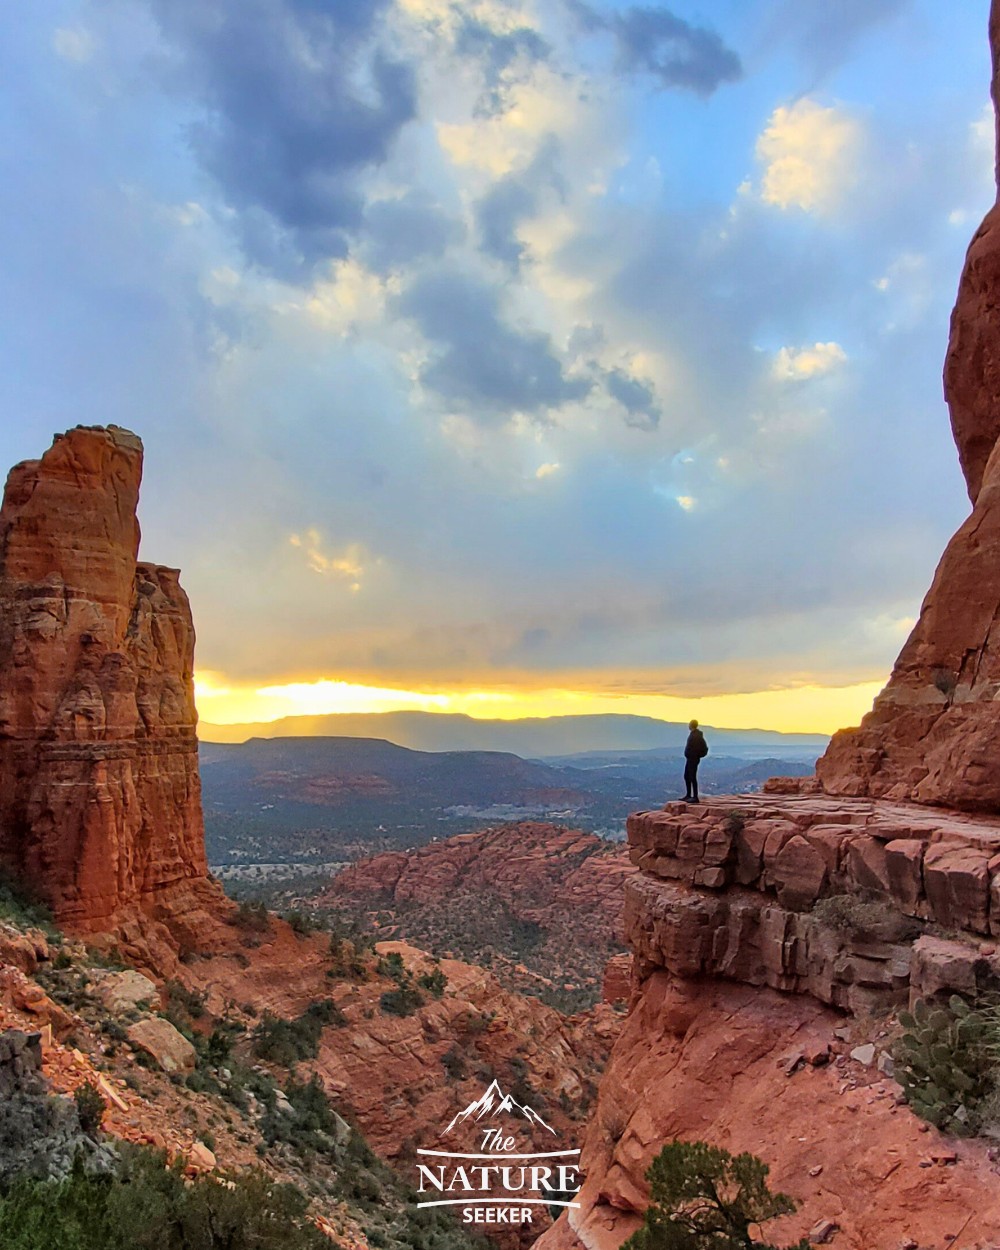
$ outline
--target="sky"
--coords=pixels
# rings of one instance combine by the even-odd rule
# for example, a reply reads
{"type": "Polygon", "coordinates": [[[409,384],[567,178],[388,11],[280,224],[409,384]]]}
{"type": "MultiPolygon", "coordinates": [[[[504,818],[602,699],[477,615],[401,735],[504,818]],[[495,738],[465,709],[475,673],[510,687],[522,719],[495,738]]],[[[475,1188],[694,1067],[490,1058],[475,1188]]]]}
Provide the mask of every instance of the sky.
{"type": "Polygon", "coordinates": [[[552,0],[36,0],[0,12],[0,462],[39,456],[57,430],[112,422],[139,432],[147,452],[140,507],[144,558],[181,568],[196,618],[199,713],[208,722],[262,720],[288,714],[414,707],[486,716],[621,711],[729,725],[830,732],[866,711],[915,619],[941,549],[969,509],[940,390],[948,320],[967,242],[995,195],[986,0],[671,0],[671,4],[552,0]]]}

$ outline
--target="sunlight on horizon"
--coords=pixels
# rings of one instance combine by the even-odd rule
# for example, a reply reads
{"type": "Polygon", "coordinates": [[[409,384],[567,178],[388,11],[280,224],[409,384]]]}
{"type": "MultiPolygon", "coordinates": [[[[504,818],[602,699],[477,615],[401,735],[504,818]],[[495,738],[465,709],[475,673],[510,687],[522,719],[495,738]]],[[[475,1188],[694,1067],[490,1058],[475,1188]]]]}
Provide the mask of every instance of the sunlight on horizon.
{"type": "Polygon", "coordinates": [[[608,713],[638,715],[678,722],[694,717],[716,728],[770,729],[785,732],[832,733],[837,729],[858,724],[884,683],[879,681],[836,687],[809,685],[775,690],[694,697],[651,694],[625,695],[553,688],[535,690],[418,692],[328,680],[257,686],[228,682],[221,673],[199,673],[195,688],[200,717],[206,724],[219,725],[272,722],[288,716],[315,716],[346,713],[365,714],[410,710],[464,714],[477,719],[508,719],[608,713]]]}

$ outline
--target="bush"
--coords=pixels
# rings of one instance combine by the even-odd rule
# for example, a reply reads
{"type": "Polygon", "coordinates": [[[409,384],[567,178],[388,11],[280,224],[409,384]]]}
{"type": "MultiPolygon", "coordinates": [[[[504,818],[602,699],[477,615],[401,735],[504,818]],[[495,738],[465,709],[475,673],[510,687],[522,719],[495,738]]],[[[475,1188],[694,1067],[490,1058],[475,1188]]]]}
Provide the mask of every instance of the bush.
{"type": "Polygon", "coordinates": [[[443,971],[439,966],[421,975],[417,980],[418,985],[429,992],[435,998],[441,998],[447,985],[447,979],[443,971]]]}
{"type": "Polygon", "coordinates": [[[341,1027],[346,1023],[346,1018],[332,1000],[322,1000],[313,1004],[296,1020],[288,1020],[266,1012],[253,1034],[253,1052],[257,1057],[289,1068],[300,1060],[315,1058],[318,1052],[318,1044],[324,1025],[331,1024],[341,1027]]]}
{"type": "Polygon", "coordinates": [[[265,904],[261,901],[244,900],[240,904],[232,923],[249,932],[263,932],[268,930],[270,926],[268,912],[265,904]]]}
{"type": "Polygon", "coordinates": [[[897,1078],[913,1111],[924,1120],[953,1134],[967,1136],[978,1131],[980,1105],[986,1103],[993,1089],[996,1070],[992,1044],[996,1035],[989,1015],[971,1008],[957,995],[951,998],[947,1007],[930,1008],[922,999],[916,1002],[913,1013],[903,1012],[899,1018],[905,1030],[894,1051],[897,1078]]]}
{"type": "Polygon", "coordinates": [[[384,993],[380,997],[380,1006],[384,1013],[400,1016],[408,1016],[417,1010],[423,1003],[423,998],[419,991],[411,985],[402,985],[395,989],[384,993]]]}
{"type": "MultiPolygon", "coordinates": [[[[788,1195],[771,1193],[767,1185],[768,1165],[748,1152],[737,1156],[703,1142],[684,1143],[675,1140],[660,1151],[645,1175],[650,1183],[650,1204],[645,1214],[643,1227],[625,1242],[622,1250],[777,1250],[768,1243],[752,1239],[749,1228],[796,1210],[796,1204],[788,1195]]],[[[788,1250],[808,1250],[809,1244],[804,1238],[788,1250]]]]}
{"type": "Polygon", "coordinates": [[[74,1091],[74,1099],[82,1131],[88,1136],[96,1139],[100,1130],[105,1107],[104,1099],[96,1085],[88,1080],[74,1091]]]}
{"type": "Polygon", "coordinates": [[[116,1172],[112,1176],[90,1177],[78,1166],[64,1182],[26,1180],[17,1183],[0,1202],[0,1244],[7,1250],[329,1250],[329,1243],[308,1218],[308,1199],[292,1185],[278,1184],[257,1170],[227,1176],[225,1185],[206,1177],[185,1184],[181,1163],[166,1168],[164,1153],[124,1145],[116,1172]]]}
{"type": "Polygon", "coordinates": [[[859,939],[891,942],[910,940],[922,931],[919,922],[903,915],[884,898],[870,890],[850,895],[834,895],[818,900],[814,905],[811,913],[827,925],[859,939]]]}
{"type": "Polygon", "coordinates": [[[10,921],[20,928],[40,928],[50,937],[61,936],[54,927],[52,913],[48,908],[32,899],[16,884],[0,876],[0,920],[10,921]]]}
{"type": "Polygon", "coordinates": [[[292,1116],[276,1109],[276,1102],[272,1097],[267,1113],[261,1121],[261,1131],[269,1146],[277,1141],[287,1142],[301,1152],[334,1155],[337,1151],[337,1138],[342,1129],[332,1109],[328,1097],[315,1074],[309,1082],[289,1081],[284,1088],[285,1096],[295,1112],[292,1116]]]}
{"type": "Polygon", "coordinates": [[[282,913],[282,918],[288,923],[295,933],[301,936],[305,936],[314,932],[320,927],[317,920],[308,913],[298,909],[292,909],[282,913]]]}

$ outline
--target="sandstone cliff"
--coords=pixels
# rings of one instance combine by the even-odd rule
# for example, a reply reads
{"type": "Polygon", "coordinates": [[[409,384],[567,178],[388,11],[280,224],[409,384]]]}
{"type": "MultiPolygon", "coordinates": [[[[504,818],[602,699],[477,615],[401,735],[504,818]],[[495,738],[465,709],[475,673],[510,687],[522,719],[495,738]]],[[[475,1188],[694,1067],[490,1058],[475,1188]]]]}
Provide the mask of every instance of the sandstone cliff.
{"type": "Polygon", "coordinates": [[[707,1140],[735,1152],[749,1150],[770,1164],[772,1184],[800,1203],[799,1213],[766,1230],[776,1244],[787,1244],[828,1222],[838,1228],[834,1244],[852,1247],[940,1246],[962,1233],[962,1246],[993,1245],[1000,1226],[996,1168],[986,1142],[949,1142],[914,1117],[891,1078],[888,1041],[894,1011],[912,998],[976,993],[1000,985],[1000,952],[985,936],[1000,929],[1000,824],[913,806],[822,796],[763,796],[710,800],[695,810],[678,803],[628,819],[629,852],[640,873],[626,884],[625,930],[634,955],[632,1001],[622,1036],[614,1047],[584,1143],[582,1203],[538,1242],[538,1250],[614,1250],[639,1224],[649,1196],[644,1173],[662,1145],[676,1137],[707,1140]]]}
{"type": "MultiPolygon", "coordinates": [[[[885,796],[980,810],[1000,810],[1000,569],[1000,301],[1000,205],[993,206],[970,244],[954,310],[944,373],[945,390],[955,439],[974,510],[946,548],[914,629],[897,660],[890,680],[859,728],[838,732],[816,770],[824,789],[835,794],[885,796]]],[[[1000,3],[994,0],[990,19],[994,102],[1000,100],[1000,3]]]]}
{"type": "Polygon", "coordinates": [[[136,516],[142,462],[142,443],[133,433],[113,427],[78,427],[57,437],[42,459],[18,464],[9,473],[0,514],[0,857],[5,867],[51,907],[59,924],[82,933],[120,929],[127,944],[170,946],[156,920],[167,919],[191,938],[199,929],[201,904],[223,905],[221,893],[207,878],[197,758],[193,688],[194,631],[188,602],[175,570],[137,561],[140,532],[136,516]]]}

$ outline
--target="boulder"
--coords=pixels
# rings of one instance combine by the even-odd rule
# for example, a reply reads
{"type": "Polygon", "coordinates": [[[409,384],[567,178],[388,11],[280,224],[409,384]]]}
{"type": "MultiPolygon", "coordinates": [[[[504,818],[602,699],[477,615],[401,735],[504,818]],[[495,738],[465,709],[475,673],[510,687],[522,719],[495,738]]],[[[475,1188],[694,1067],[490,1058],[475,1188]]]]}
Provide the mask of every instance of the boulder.
{"type": "Polygon", "coordinates": [[[191,1073],[195,1069],[197,1056],[195,1049],[170,1022],[160,1017],[150,1017],[132,1024],[127,1031],[127,1037],[131,1043],[151,1056],[158,1065],[170,1075],[191,1073]]]}
{"type": "Polygon", "coordinates": [[[109,974],[102,979],[97,990],[97,995],[108,1010],[115,1014],[123,1014],[138,1007],[144,1003],[148,1006],[158,999],[157,986],[151,979],[133,970],[128,970],[109,974]]]}

